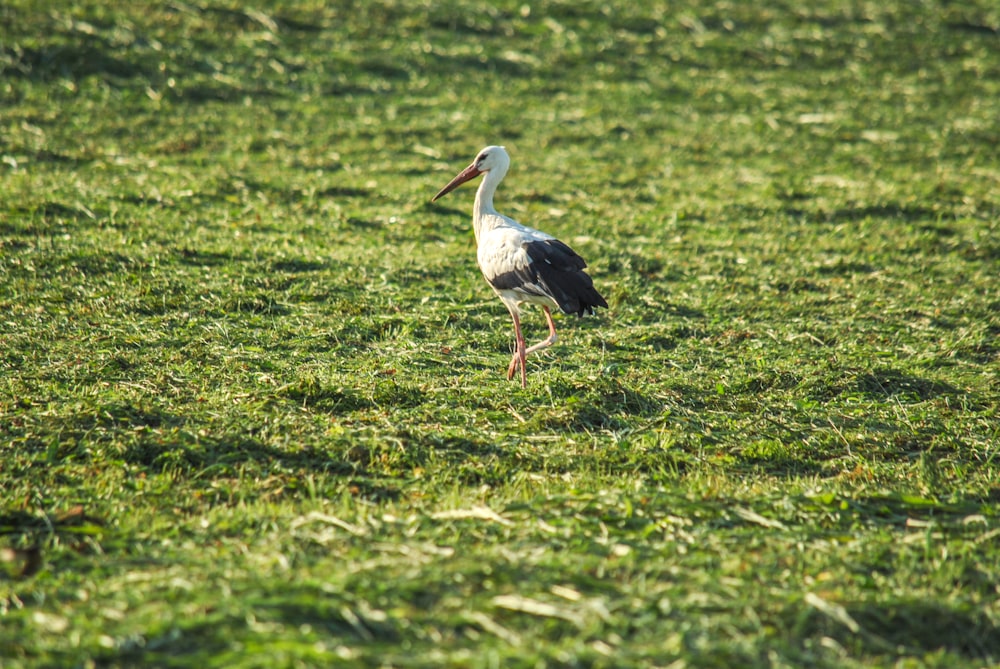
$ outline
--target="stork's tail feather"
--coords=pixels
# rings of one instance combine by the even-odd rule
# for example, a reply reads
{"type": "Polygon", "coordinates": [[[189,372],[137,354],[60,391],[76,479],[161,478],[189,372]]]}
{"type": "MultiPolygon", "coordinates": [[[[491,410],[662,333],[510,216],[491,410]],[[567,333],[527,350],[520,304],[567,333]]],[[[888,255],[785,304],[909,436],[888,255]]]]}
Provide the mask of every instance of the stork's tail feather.
{"type": "Polygon", "coordinates": [[[596,289],[590,276],[582,271],[570,272],[552,273],[544,277],[545,283],[551,294],[564,313],[571,314],[576,313],[580,318],[586,313],[593,314],[595,309],[599,307],[608,308],[606,300],[596,289]]]}
{"type": "Polygon", "coordinates": [[[581,319],[587,312],[591,315],[595,314],[595,309],[599,307],[608,308],[608,304],[604,298],[594,288],[586,297],[581,299],[579,309],[576,313],[581,319]]]}

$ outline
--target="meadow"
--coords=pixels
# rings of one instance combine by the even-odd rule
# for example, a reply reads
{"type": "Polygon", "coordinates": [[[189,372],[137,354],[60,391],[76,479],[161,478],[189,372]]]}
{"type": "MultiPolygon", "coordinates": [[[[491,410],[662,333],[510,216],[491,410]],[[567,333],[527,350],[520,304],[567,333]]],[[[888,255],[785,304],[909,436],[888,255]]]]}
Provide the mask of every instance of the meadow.
{"type": "MultiPolygon", "coordinates": [[[[600,2],[593,0],[289,1],[11,0],[0,5],[0,663],[5,667],[988,667],[1000,662],[1000,12],[994,1],[600,2]],[[431,205],[430,198],[487,144],[505,144],[514,163],[495,200],[500,211],[572,244],[611,306],[593,318],[557,317],[560,343],[528,360],[528,388],[504,378],[513,338],[509,317],[478,271],[470,222],[474,183],[431,205]]],[[[527,339],[545,336],[541,311],[527,310],[527,339]]]]}

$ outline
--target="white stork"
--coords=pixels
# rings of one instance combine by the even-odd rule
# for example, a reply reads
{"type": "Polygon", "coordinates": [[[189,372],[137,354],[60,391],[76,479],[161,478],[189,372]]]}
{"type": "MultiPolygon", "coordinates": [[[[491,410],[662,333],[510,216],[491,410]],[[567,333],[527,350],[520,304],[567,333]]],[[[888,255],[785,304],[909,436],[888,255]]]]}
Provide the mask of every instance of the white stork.
{"type": "Polygon", "coordinates": [[[485,278],[506,306],[513,320],[516,341],[515,350],[507,371],[507,378],[511,379],[520,367],[521,387],[527,387],[526,355],[551,345],[558,339],[550,309],[558,308],[567,314],[575,313],[582,317],[586,311],[593,314],[595,307],[608,307],[607,301],[595,290],[591,277],[583,271],[586,266],[585,261],[567,245],[546,233],[520,224],[514,220],[497,212],[493,204],[494,193],[511,165],[509,156],[503,146],[490,146],[481,150],[474,161],[431,199],[435,201],[464,183],[481,174],[486,174],[476,193],[473,211],[473,227],[477,244],[478,264],[485,278]],[[548,338],[527,348],[521,331],[519,306],[525,302],[542,306],[549,328],[548,338]]]}

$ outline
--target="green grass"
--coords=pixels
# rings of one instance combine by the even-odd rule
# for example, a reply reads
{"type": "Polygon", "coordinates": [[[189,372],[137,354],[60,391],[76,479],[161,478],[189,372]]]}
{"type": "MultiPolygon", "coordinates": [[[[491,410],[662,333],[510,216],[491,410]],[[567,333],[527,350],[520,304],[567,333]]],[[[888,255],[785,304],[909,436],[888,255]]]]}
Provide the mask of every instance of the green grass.
{"type": "MultiPolygon", "coordinates": [[[[0,655],[4,667],[255,666],[530,667],[984,667],[1000,661],[1000,458],[1000,13],[991,2],[639,3],[618,10],[600,2],[391,2],[131,3],[13,0],[0,9],[0,655]],[[529,360],[529,388],[504,379],[512,338],[510,320],[475,268],[470,185],[432,206],[428,200],[487,143],[506,144],[514,165],[496,200],[499,210],[560,236],[583,255],[612,308],[593,319],[560,318],[560,344],[529,360]]],[[[542,338],[544,319],[530,311],[527,335],[542,338]]]]}

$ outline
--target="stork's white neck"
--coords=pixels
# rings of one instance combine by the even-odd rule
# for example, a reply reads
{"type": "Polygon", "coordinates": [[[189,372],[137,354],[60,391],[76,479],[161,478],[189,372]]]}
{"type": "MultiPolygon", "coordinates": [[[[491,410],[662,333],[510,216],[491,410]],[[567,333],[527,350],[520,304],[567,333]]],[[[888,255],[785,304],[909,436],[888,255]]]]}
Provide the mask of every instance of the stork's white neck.
{"type": "Polygon", "coordinates": [[[473,227],[477,245],[482,231],[494,228],[501,219],[493,204],[493,197],[499,184],[503,179],[507,171],[506,166],[500,166],[484,173],[484,177],[476,193],[473,211],[473,227]]]}

